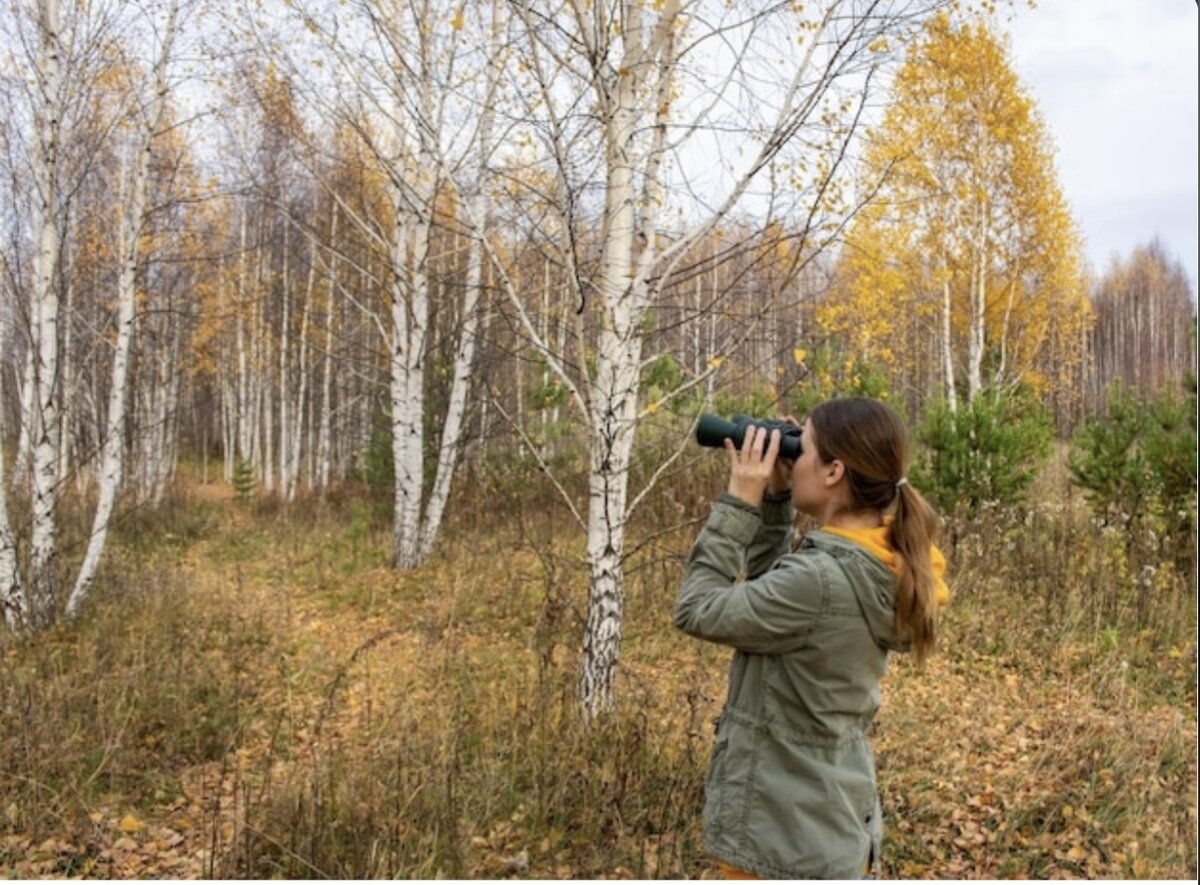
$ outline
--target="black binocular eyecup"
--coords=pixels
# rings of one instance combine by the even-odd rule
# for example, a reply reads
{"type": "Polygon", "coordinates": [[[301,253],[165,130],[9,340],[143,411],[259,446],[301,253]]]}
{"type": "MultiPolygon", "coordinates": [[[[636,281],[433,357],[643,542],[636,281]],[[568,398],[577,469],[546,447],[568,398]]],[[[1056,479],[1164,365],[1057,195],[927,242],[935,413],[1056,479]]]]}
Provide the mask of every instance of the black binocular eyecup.
{"type": "MultiPolygon", "coordinates": [[[[766,420],[739,414],[733,416],[732,420],[713,414],[702,414],[696,426],[696,439],[698,444],[705,447],[723,448],[725,439],[731,439],[736,447],[741,448],[746,432],[751,426],[762,428],[768,431],[779,430],[781,435],[779,458],[793,460],[799,458],[802,451],[801,428],[786,422],[766,420]]],[[[769,442],[769,432],[763,440],[764,451],[769,442]]]]}

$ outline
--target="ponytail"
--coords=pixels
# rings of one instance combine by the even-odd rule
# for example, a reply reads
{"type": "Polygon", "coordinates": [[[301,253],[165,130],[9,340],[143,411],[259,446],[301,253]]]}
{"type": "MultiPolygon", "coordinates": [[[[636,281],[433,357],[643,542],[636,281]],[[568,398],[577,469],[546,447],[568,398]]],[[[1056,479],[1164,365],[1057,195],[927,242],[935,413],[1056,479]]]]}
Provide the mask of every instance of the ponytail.
{"type": "Polygon", "coordinates": [[[898,633],[910,635],[918,664],[923,664],[933,649],[936,637],[938,602],[936,597],[937,579],[933,571],[931,552],[937,534],[937,518],[931,506],[905,479],[896,484],[895,514],[890,524],[889,542],[899,555],[900,567],[896,584],[896,625],[898,633]]]}
{"type": "Polygon", "coordinates": [[[825,464],[839,459],[845,466],[853,509],[886,512],[894,505],[894,513],[888,532],[888,542],[899,558],[896,586],[895,626],[899,635],[910,637],[917,660],[922,664],[933,650],[936,636],[939,580],[933,571],[932,551],[937,531],[937,517],[932,507],[904,476],[908,460],[908,435],[902,419],[893,409],[877,401],[858,396],[828,400],[811,411],[809,419],[815,432],[818,457],[825,464]]]}

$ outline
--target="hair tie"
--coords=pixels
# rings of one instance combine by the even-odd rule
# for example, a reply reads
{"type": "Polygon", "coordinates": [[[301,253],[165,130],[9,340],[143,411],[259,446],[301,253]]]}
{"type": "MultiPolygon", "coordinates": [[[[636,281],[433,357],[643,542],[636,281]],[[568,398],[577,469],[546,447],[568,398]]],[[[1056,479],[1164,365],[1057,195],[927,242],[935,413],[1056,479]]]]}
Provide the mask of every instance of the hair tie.
{"type": "Polygon", "coordinates": [[[903,485],[908,485],[908,481],[907,477],[901,477],[895,484],[896,489],[899,490],[903,485]]]}

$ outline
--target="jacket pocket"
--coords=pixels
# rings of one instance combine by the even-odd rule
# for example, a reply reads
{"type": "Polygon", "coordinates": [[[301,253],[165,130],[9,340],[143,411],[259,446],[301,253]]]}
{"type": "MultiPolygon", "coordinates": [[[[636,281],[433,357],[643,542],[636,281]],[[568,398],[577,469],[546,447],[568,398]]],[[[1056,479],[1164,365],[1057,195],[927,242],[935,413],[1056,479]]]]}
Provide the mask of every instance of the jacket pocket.
{"type": "Polygon", "coordinates": [[[752,747],[746,742],[751,736],[740,732],[735,725],[726,720],[715,744],[706,783],[704,815],[704,829],[709,850],[715,852],[734,850],[740,841],[743,814],[751,765],[752,747]]]}
{"type": "Polygon", "coordinates": [[[721,807],[724,796],[723,786],[725,775],[725,758],[727,754],[729,742],[728,735],[718,737],[714,745],[705,784],[705,802],[703,819],[706,832],[712,827],[716,827],[721,815],[721,807]]]}

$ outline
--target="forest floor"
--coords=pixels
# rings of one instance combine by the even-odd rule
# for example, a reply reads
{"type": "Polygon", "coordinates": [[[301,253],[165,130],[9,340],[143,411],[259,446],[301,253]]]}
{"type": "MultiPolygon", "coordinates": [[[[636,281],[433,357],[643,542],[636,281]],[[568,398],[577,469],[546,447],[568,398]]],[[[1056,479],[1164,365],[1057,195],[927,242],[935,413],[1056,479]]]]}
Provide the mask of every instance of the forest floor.
{"type": "MultiPolygon", "coordinates": [[[[217,486],[196,487],[169,513],[124,524],[107,592],[83,624],[34,642],[0,645],[0,794],[0,874],[19,877],[441,877],[604,878],[709,877],[699,832],[704,770],[729,654],[676,634],[668,618],[682,550],[646,561],[629,575],[618,716],[587,730],[575,720],[571,702],[584,583],[571,568],[572,544],[525,528],[457,533],[421,571],[399,575],[386,567],[387,530],[360,501],[287,509],[239,505],[217,486]]],[[[1027,600],[965,591],[946,612],[940,652],[919,672],[904,658],[892,661],[874,739],[887,825],[884,873],[891,878],[1196,878],[1196,662],[1194,598],[1182,606],[1192,621],[1173,631],[1045,633],[1051,612],[1027,600]]]]}

